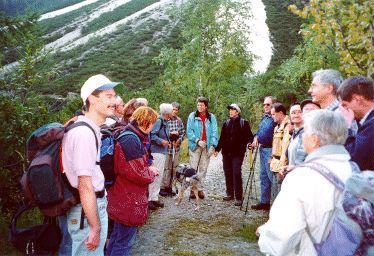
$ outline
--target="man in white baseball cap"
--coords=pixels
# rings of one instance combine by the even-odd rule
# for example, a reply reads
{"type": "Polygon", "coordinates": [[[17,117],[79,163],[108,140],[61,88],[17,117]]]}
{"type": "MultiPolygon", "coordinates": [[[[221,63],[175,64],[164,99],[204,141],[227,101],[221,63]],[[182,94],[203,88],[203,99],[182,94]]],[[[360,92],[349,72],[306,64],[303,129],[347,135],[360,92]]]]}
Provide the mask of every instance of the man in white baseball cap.
{"type": "Polygon", "coordinates": [[[72,251],[72,255],[85,255],[102,254],[107,235],[108,223],[108,216],[106,210],[106,204],[104,184],[104,176],[99,166],[100,156],[99,152],[100,140],[100,127],[106,118],[114,114],[114,109],[116,102],[116,93],[114,89],[117,85],[124,85],[117,82],[111,82],[108,78],[103,75],[96,75],[89,78],[84,84],[81,89],[81,97],[85,105],[86,111],[85,115],[79,116],[76,122],[84,122],[85,125],[75,127],[65,134],[62,145],[62,161],[66,175],[69,181],[70,185],[78,190],[81,202],[75,206],[71,207],[67,214],[65,226],[67,226],[72,240],[72,244],[61,244],[61,248],[70,247],[72,251]],[[84,214],[84,218],[88,225],[81,226],[82,211],[84,214]]]}
{"type": "Polygon", "coordinates": [[[114,88],[118,85],[123,85],[122,83],[118,82],[111,82],[108,78],[101,74],[99,74],[91,77],[85,82],[81,89],[81,97],[84,103],[85,103],[89,95],[93,93],[96,90],[103,91],[108,90],[114,88]]]}

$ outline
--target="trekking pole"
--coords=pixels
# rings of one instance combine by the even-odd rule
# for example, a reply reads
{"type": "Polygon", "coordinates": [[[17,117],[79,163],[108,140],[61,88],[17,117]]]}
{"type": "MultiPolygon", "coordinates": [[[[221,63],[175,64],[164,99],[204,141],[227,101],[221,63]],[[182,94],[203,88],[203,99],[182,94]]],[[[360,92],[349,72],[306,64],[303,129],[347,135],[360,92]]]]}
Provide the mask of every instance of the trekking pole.
{"type": "Polygon", "coordinates": [[[248,197],[247,205],[245,210],[245,214],[247,214],[248,210],[248,207],[249,199],[253,199],[258,200],[257,195],[257,190],[255,177],[255,173],[256,161],[258,152],[258,148],[256,148],[255,153],[249,175],[250,175],[250,183],[248,197]],[[253,196],[253,186],[255,191],[255,196],[253,196]]]}
{"type": "Polygon", "coordinates": [[[250,187],[249,193],[253,195],[250,196],[251,199],[255,199],[258,200],[257,195],[257,188],[254,183],[255,183],[255,173],[254,173],[256,162],[258,150],[258,148],[256,148],[255,154],[250,171],[251,174],[250,187]],[[255,196],[254,198],[252,191],[252,187],[254,184],[255,196]]]}
{"type": "MultiPolygon", "coordinates": [[[[245,201],[247,191],[248,183],[248,178],[247,181],[244,191],[243,196],[243,202],[241,206],[240,205],[240,210],[242,210],[243,205],[245,201]]],[[[250,164],[250,168],[251,167],[252,159],[252,153],[251,155],[252,150],[248,150],[248,156],[250,164]]],[[[245,154],[246,154],[247,157],[247,150],[245,154]]],[[[248,173],[248,177],[249,179],[249,175],[248,173]]]]}
{"type": "MultiPolygon", "coordinates": [[[[254,157],[252,160],[253,153],[249,155],[250,167],[248,176],[244,193],[244,198],[243,198],[244,200],[247,193],[248,193],[247,199],[246,208],[245,212],[247,212],[249,201],[249,199],[253,199],[253,196],[251,196],[252,186],[252,184],[254,180],[254,170],[257,156],[258,148],[257,146],[254,151],[254,157]],[[248,185],[250,182],[250,187],[248,192],[248,189],[248,185]]],[[[243,206],[244,205],[243,203],[239,210],[243,210],[243,206]]]]}
{"type": "Polygon", "coordinates": [[[173,182],[174,169],[173,171],[175,156],[175,146],[173,145],[172,161],[171,170],[170,182],[171,194],[172,195],[173,186],[172,182],[173,182]]]}
{"type": "Polygon", "coordinates": [[[250,171],[250,186],[248,195],[248,199],[246,207],[245,214],[247,213],[248,209],[249,199],[253,199],[258,200],[257,195],[257,188],[255,182],[255,170],[256,162],[258,151],[258,146],[255,151],[255,154],[250,171]],[[253,186],[255,191],[255,196],[253,196],[253,186]]]}

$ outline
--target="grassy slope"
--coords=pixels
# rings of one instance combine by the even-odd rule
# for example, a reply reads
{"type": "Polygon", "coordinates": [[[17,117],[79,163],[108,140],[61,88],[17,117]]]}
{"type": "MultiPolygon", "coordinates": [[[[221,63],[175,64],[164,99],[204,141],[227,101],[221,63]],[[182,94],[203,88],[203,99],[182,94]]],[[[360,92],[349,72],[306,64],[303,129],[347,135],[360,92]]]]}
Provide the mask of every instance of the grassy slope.
{"type": "MultiPolygon", "coordinates": [[[[167,19],[159,19],[155,20],[149,17],[153,13],[144,13],[140,16],[124,25],[120,26],[115,32],[101,36],[95,37],[85,44],[74,48],[65,52],[57,52],[49,57],[49,67],[55,67],[59,69],[59,74],[55,80],[51,81],[49,85],[40,91],[43,93],[57,93],[65,96],[69,92],[76,91],[80,84],[92,74],[102,73],[108,75],[111,79],[124,82],[129,90],[133,91],[148,88],[155,83],[163,68],[152,62],[152,59],[159,54],[160,49],[165,46],[179,47],[182,42],[179,31],[174,24],[167,19]]],[[[43,27],[47,30],[46,34],[56,31],[59,27],[70,24],[78,15],[86,15],[95,7],[101,4],[100,0],[95,6],[79,9],[71,13],[65,14],[64,16],[42,21],[43,27]]],[[[96,26],[102,27],[108,23],[105,15],[102,15],[93,21],[96,26]]],[[[129,13],[123,13],[122,18],[128,17],[129,13]]],[[[151,1],[143,1],[148,5],[151,1]]]]}

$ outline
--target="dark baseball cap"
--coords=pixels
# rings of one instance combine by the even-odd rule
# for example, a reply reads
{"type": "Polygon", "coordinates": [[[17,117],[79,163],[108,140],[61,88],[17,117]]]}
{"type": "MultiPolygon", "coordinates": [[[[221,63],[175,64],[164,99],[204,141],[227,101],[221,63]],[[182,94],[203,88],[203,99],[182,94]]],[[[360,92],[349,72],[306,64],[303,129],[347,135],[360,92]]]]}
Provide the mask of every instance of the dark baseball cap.
{"type": "Polygon", "coordinates": [[[310,104],[311,103],[315,105],[321,109],[321,108],[320,104],[313,102],[312,99],[306,99],[302,101],[300,105],[301,105],[301,110],[302,112],[303,108],[306,104],[310,104]]]}

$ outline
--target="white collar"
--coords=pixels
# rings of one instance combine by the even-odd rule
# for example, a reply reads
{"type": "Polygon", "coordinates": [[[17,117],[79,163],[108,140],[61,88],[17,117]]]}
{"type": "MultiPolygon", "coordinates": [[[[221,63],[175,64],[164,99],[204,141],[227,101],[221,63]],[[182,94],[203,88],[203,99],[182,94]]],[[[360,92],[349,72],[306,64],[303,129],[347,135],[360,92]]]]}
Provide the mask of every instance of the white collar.
{"type": "Polygon", "coordinates": [[[363,125],[366,120],[368,116],[374,109],[374,107],[369,111],[368,111],[360,121],[360,123],[359,121],[360,125],[363,125]]]}

